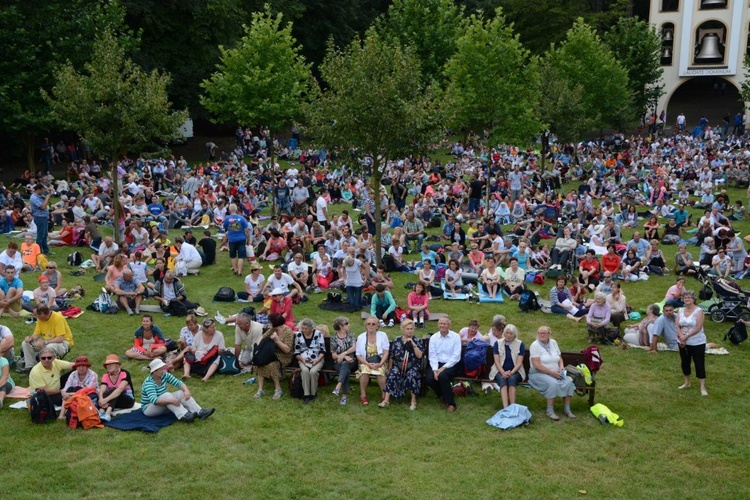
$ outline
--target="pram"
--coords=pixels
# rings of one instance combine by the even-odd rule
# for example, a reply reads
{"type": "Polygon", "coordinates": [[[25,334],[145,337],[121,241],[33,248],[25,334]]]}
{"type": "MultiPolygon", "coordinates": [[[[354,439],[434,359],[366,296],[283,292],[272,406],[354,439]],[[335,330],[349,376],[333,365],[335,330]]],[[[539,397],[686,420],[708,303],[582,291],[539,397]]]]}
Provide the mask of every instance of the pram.
{"type": "Polygon", "coordinates": [[[736,321],[739,319],[745,321],[750,321],[750,292],[744,291],[733,281],[708,274],[704,266],[699,266],[698,272],[695,276],[703,284],[705,288],[711,289],[720,302],[711,305],[708,309],[708,314],[713,322],[721,323],[727,320],[736,321]]]}

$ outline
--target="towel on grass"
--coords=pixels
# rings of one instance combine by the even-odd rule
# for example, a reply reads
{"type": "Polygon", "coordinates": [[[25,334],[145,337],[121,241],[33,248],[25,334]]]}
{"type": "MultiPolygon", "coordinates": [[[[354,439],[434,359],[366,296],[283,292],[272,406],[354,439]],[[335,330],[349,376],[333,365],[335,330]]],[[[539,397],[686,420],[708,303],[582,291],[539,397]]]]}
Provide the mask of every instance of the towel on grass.
{"type": "Polygon", "coordinates": [[[162,428],[172,424],[177,421],[176,416],[170,412],[154,417],[149,417],[138,411],[120,415],[108,422],[104,422],[105,426],[125,431],[130,430],[138,430],[146,432],[157,432],[162,428]]]}

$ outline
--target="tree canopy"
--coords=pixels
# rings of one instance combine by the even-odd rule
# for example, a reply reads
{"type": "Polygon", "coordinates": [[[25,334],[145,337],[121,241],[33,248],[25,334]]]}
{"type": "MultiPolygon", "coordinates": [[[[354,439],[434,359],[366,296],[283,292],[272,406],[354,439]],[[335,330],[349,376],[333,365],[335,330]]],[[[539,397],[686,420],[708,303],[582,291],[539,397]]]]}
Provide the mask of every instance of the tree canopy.
{"type": "Polygon", "coordinates": [[[493,19],[486,19],[480,15],[472,15],[465,32],[457,41],[457,51],[446,64],[445,70],[447,82],[446,99],[449,104],[449,123],[456,128],[488,128],[493,140],[501,142],[529,143],[541,128],[536,112],[538,100],[538,72],[536,66],[531,63],[528,51],[524,48],[499,8],[493,19]]]}
{"type": "Polygon", "coordinates": [[[291,33],[291,24],[282,24],[283,14],[273,15],[268,8],[262,12],[254,13],[251,24],[245,27],[245,34],[236,47],[229,49],[221,47],[221,61],[217,66],[217,71],[201,84],[204,91],[200,101],[213,115],[217,121],[234,122],[245,126],[267,124],[273,131],[291,125],[301,112],[301,105],[308,92],[311,82],[310,67],[299,53],[299,47],[291,33]]]}
{"type": "Polygon", "coordinates": [[[578,19],[568,32],[565,41],[558,46],[553,46],[545,55],[547,62],[557,75],[570,86],[580,85],[582,90],[582,105],[573,110],[577,116],[570,119],[590,124],[592,128],[622,128],[632,114],[627,72],[615,58],[611,51],[602,41],[591,26],[587,25],[582,19],[578,19]]]}

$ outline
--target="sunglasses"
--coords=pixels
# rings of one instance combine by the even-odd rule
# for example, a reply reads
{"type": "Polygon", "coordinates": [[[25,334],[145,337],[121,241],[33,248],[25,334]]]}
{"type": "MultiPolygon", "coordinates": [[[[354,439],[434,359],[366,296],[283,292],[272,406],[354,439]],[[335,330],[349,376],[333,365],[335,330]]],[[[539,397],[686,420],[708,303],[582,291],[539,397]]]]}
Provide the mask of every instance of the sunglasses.
{"type": "Polygon", "coordinates": [[[45,357],[40,357],[40,360],[50,360],[54,359],[53,357],[49,356],[43,356],[45,357]]]}

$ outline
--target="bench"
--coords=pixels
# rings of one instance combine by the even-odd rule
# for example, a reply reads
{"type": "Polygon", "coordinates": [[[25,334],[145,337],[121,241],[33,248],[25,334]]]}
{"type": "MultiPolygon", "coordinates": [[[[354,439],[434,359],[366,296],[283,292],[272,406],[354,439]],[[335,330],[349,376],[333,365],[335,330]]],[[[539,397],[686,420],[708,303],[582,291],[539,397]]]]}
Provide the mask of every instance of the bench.
{"type": "MultiPolygon", "coordinates": [[[[330,348],[330,337],[324,337],[326,350],[324,358],[324,366],[320,373],[329,376],[335,376],[339,373],[333,369],[333,360],[330,348]]],[[[585,359],[583,353],[570,351],[563,351],[562,356],[564,365],[574,365],[585,364],[585,359]]],[[[422,395],[426,394],[426,379],[425,375],[428,364],[429,336],[421,338],[425,349],[422,359],[422,376],[423,390],[422,395]]],[[[592,384],[586,387],[584,392],[588,394],[589,406],[593,406],[595,399],[595,377],[596,373],[592,373],[592,384]]],[[[488,374],[494,364],[494,354],[492,348],[487,348],[485,364],[488,374]]],[[[527,355],[524,359],[524,367],[526,376],[521,385],[528,388],[532,387],[528,383],[528,376],[530,369],[530,357],[527,355]]],[[[487,378],[477,379],[467,377],[463,375],[455,378],[458,381],[481,382],[491,383],[493,381],[487,378]]],[[[291,364],[285,369],[285,373],[291,373],[299,369],[296,360],[293,360],[291,364]]],[[[465,351],[465,344],[462,348],[462,353],[461,358],[463,359],[465,351]]],[[[371,379],[375,379],[375,375],[370,375],[371,379]]]]}
{"type": "MultiPolygon", "coordinates": [[[[571,351],[562,351],[563,366],[585,364],[585,358],[583,353],[571,351]]],[[[588,395],[588,402],[590,407],[594,405],[595,397],[596,373],[592,372],[592,385],[586,386],[585,391],[588,395]]],[[[526,357],[524,357],[523,364],[526,376],[519,386],[531,388],[528,381],[530,369],[530,358],[528,348],[526,357]]],[[[485,365],[487,369],[486,377],[494,365],[494,353],[492,347],[487,347],[486,354],[485,365]]],[[[495,382],[488,378],[477,379],[464,376],[456,376],[454,380],[475,382],[490,383],[495,382]]],[[[465,352],[465,344],[462,348],[462,360],[465,352]]]]}

